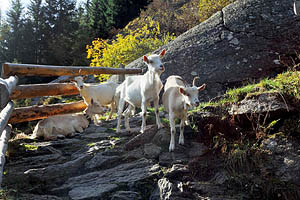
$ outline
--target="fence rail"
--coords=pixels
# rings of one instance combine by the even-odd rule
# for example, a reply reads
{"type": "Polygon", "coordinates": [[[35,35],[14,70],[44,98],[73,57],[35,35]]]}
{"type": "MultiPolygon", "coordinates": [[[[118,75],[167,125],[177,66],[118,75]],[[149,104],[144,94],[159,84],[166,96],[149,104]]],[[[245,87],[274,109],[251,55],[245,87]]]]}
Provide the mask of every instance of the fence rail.
{"type": "Polygon", "coordinates": [[[60,76],[69,75],[73,76],[86,75],[112,74],[137,74],[142,72],[142,69],[128,69],[118,68],[96,67],[73,66],[58,66],[42,65],[20,64],[5,63],[2,67],[2,76],[6,78],[7,77],[15,75],[22,76],[60,76]]]}
{"type": "Polygon", "coordinates": [[[46,96],[50,96],[69,95],[76,95],[80,93],[74,83],[49,83],[47,84],[37,84],[21,85],[17,86],[10,96],[10,99],[17,99],[30,98],[46,96]]]}

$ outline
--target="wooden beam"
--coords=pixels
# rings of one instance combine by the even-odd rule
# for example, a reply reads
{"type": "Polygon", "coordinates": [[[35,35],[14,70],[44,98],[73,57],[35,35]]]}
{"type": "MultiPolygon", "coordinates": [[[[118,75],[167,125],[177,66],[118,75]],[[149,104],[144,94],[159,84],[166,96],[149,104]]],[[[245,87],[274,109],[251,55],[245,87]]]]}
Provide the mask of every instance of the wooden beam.
{"type": "Polygon", "coordinates": [[[18,108],[14,109],[14,110],[9,120],[9,123],[12,124],[23,122],[30,121],[47,118],[48,117],[53,115],[66,114],[81,112],[85,110],[87,106],[86,105],[83,101],[78,101],[80,102],[71,103],[67,103],[37,106],[23,107],[18,108]]]}
{"type": "Polygon", "coordinates": [[[6,63],[2,65],[2,76],[6,77],[11,75],[32,76],[62,76],[67,75],[76,76],[80,75],[109,74],[137,74],[142,72],[142,69],[121,69],[117,68],[99,67],[95,67],[73,66],[57,66],[43,65],[21,64],[6,63]]]}
{"type": "Polygon", "coordinates": [[[2,183],[3,177],[3,170],[5,162],[5,155],[7,150],[8,142],[8,141],[10,137],[11,130],[11,126],[6,126],[6,127],[2,133],[2,135],[0,131],[1,136],[0,139],[0,188],[2,183]]]}
{"type": "Polygon", "coordinates": [[[4,108],[7,104],[9,100],[9,97],[12,92],[15,88],[17,84],[18,80],[19,79],[15,76],[10,76],[9,78],[5,79],[0,78],[0,110],[4,108]]]}
{"type": "Polygon", "coordinates": [[[69,95],[75,95],[80,93],[74,83],[49,83],[47,84],[35,84],[21,85],[17,86],[13,92],[10,97],[12,99],[16,99],[31,98],[44,96],[48,96],[69,95]]]}
{"type": "Polygon", "coordinates": [[[13,111],[14,107],[14,104],[11,100],[7,105],[0,113],[0,133],[2,133],[2,132],[5,128],[8,123],[10,117],[13,111]]]}

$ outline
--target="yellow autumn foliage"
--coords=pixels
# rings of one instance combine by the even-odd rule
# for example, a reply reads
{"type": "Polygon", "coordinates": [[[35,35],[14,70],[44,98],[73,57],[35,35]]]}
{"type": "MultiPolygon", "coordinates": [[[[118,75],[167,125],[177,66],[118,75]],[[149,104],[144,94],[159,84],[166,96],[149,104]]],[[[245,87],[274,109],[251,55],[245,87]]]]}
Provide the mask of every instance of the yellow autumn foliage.
{"type": "Polygon", "coordinates": [[[198,8],[199,20],[201,22],[205,21],[207,19],[211,16],[218,11],[223,10],[221,9],[228,5],[232,3],[237,0],[199,0],[198,8]]]}
{"type": "MultiPolygon", "coordinates": [[[[116,35],[116,38],[110,41],[109,40],[97,39],[93,41],[91,45],[87,45],[87,58],[91,60],[90,66],[95,67],[99,66],[103,67],[107,67],[118,68],[120,63],[126,65],[138,58],[156,49],[165,44],[176,37],[168,33],[161,33],[159,23],[155,21],[150,17],[146,17],[148,18],[137,19],[130,23],[122,30],[122,35],[121,33],[116,35]]],[[[106,80],[111,76],[108,74],[104,74],[97,76],[101,82],[106,80]]]]}

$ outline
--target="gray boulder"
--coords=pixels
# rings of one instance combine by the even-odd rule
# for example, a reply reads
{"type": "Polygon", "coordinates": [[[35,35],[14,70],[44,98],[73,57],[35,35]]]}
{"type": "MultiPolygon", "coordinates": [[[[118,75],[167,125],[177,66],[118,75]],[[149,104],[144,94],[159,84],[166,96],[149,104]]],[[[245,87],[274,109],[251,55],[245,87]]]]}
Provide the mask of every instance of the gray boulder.
{"type": "MultiPolygon", "coordinates": [[[[208,99],[221,94],[229,87],[233,87],[252,80],[268,76],[272,76],[284,69],[284,67],[279,60],[279,55],[281,58],[290,53],[294,53],[294,50],[299,51],[300,45],[300,22],[297,17],[293,12],[293,0],[238,0],[215,14],[209,19],[176,38],[175,40],[162,47],[153,52],[157,53],[164,48],[168,51],[163,59],[166,71],[161,76],[163,81],[169,76],[174,74],[182,76],[190,85],[194,76],[200,76],[198,84],[207,83],[207,89],[201,93],[204,99],[208,99]]],[[[126,66],[126,68],[142,68],[147,67],[140,58],[126,66]]]]}

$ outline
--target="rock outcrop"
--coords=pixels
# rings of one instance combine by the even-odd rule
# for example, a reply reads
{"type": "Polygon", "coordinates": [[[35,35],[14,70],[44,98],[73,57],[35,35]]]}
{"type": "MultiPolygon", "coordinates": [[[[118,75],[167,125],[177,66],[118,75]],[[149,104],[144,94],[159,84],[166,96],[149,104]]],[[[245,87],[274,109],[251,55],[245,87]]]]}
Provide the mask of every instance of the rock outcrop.
{"type": "MultiPolygon", "coordinates": [[[[293,14],[293,0],[238,0],[212,16],[211,18],[191,29],[163,47],[154,52],[159,52],[162,48],[166,48],[167,52],[163,60],[166,70],[162,75],[162,81],[171,75],[180,75],[190,83],[195,75],[200,77],[198,84],[207,83],[207,88],[201,95],[207,99],[223,94],[227,88],[239,85],[245,82],[251,82],[262,77],[271,76],[285,69],[282,62],[287,54],[289,56],[300,50],[300,24],[299,17],[293,14]]],[[[141,68],[145,67],[141,57],[125,67],[130,68],[137,67],[141,68]]]]}

